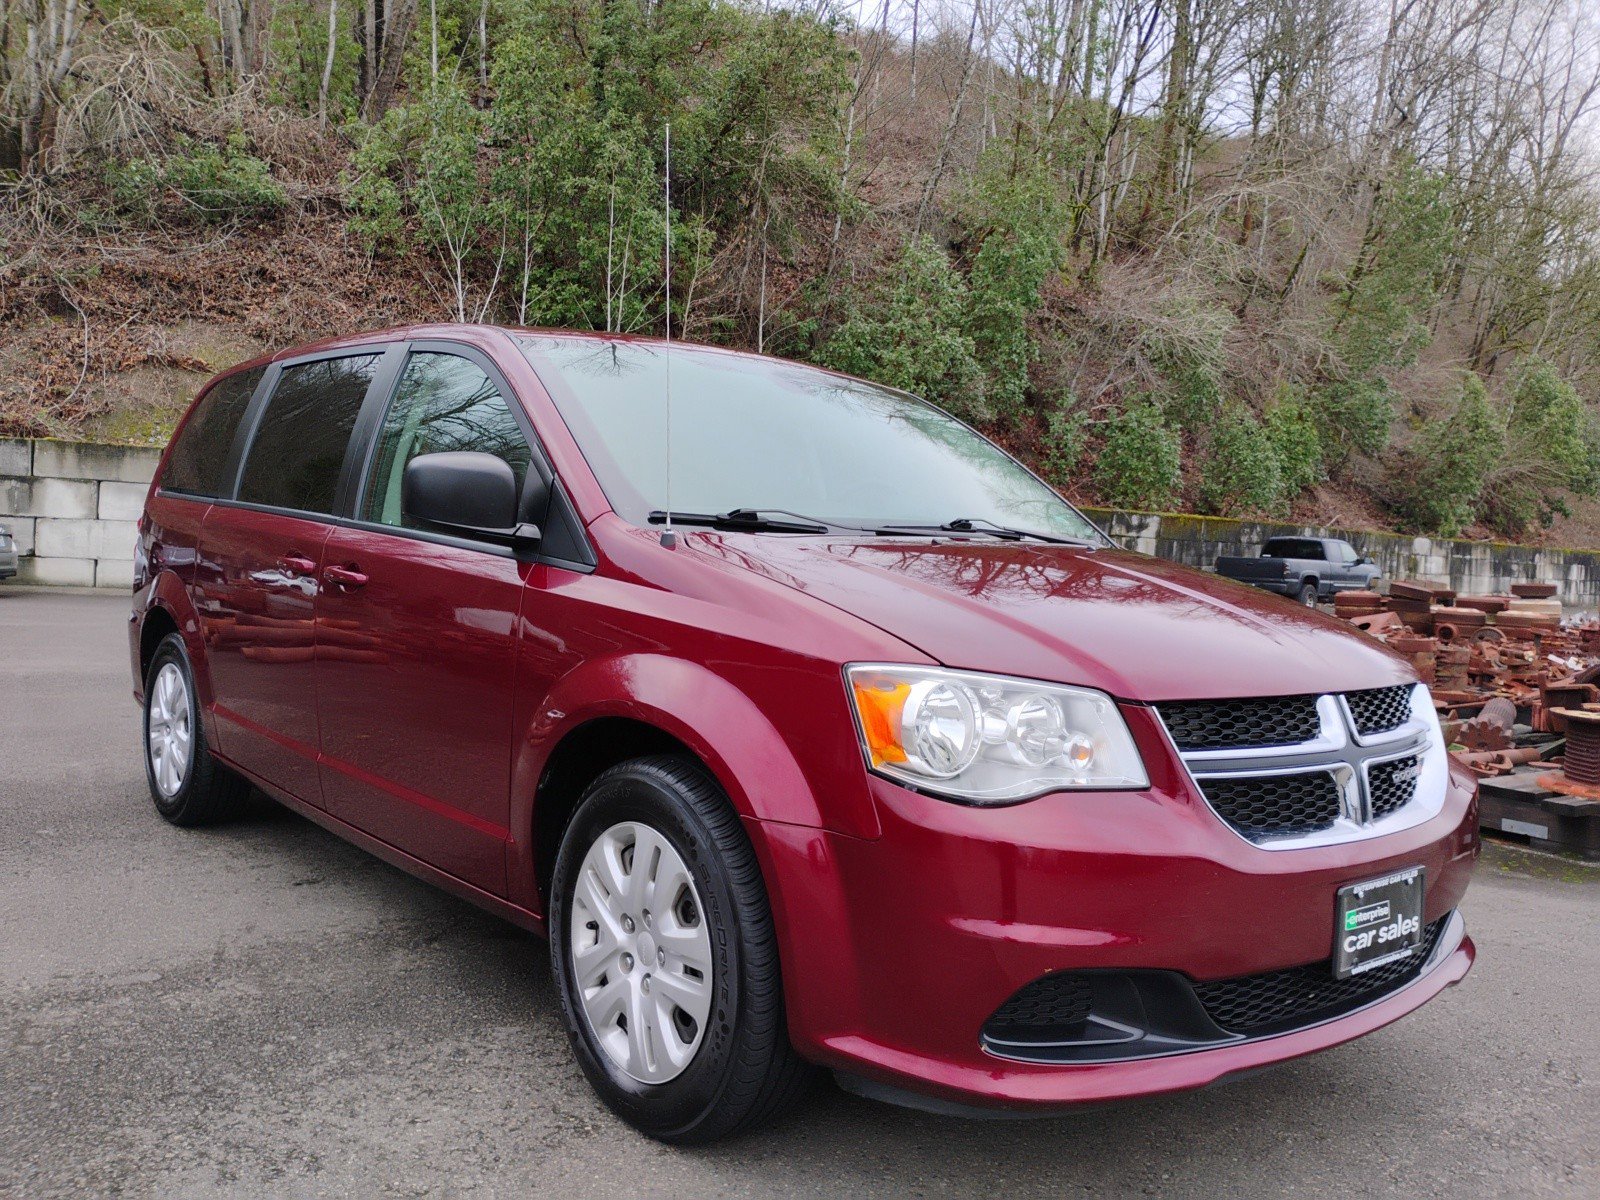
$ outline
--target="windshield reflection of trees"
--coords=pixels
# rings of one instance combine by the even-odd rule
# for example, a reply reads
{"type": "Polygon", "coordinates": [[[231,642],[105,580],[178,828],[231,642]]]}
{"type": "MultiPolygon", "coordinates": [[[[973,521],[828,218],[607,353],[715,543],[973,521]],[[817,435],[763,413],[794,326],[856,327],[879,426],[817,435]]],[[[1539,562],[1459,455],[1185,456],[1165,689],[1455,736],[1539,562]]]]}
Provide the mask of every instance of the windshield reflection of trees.
{"type": "MultiPolygon", "coordinates": [[[[1093,528],[1047,487],[1021,469],[1003,452],[952,417],[913,397],[792,363],[741,356],[706,348],[585,338],[525,338],[527,352],[559,377],[557,400],[607,453],[598,458],[613,470],[626,461],[635,467],[604,483],[647,494],[648,455],[638,442],[643,427],[664,424],[669,371],[673,395],[674,482],[708,483],[711,508],[782,506],[839,521],[907,520],[936,523],[967,516],[1093,538],[1093,528]],[[884,497],[890,512],[829,512],[827,496],[848,495],[863,476],[885,480],[884,497]],[[806,446],[834,474],[808,482],[798,458],[806,446]],[[736,495],[740,474],[756,476],[766,495],[736,495]],[[750,451],[765,442],[787,447],[783,462],[750,451]],[[740,473],[729,458],[742,454],[740,473]]],[[[665,506],[664,494],[645,496],[650,507],[665,506]]]]}

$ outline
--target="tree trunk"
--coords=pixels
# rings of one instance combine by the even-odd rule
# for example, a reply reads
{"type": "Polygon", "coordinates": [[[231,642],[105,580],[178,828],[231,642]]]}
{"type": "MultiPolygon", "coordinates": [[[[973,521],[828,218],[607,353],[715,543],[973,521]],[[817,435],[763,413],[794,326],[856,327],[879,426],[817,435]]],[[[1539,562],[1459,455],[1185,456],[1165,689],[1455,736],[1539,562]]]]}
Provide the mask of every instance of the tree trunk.
{"type": "Polygon", "coordinates": [[[392,103],[402,69],[405,50],[417,12],[417,0],[391,0],[385,6],[381,50],[374,86],[368,98],[366,117],[374,121],[380,119],[392,103]]]}
{"type": "Polygon", "coordinates": [[[325,126],[327,122],[328,99],[332,73],[335,59],[338,0],[329,0],[326,51],[319,89],[319,119],[325,126]]]}

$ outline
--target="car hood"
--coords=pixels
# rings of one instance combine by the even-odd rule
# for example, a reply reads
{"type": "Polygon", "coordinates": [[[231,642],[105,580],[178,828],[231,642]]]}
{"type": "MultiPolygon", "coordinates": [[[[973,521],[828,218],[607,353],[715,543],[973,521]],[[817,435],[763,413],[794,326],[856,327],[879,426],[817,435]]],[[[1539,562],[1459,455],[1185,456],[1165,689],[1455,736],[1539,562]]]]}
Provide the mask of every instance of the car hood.
{"type": "Polygon", "coordinates": [[[1196,570],[1129,552],[989,540],[869,540],[710,533],[694,539],[705,551],[765,574],[878,626],[947,666],[1093,686],[1124,699],[1155,701],[1356,690],[1416,680],[1407,662],[1352,626],[1260,591],[1196,570]]]}

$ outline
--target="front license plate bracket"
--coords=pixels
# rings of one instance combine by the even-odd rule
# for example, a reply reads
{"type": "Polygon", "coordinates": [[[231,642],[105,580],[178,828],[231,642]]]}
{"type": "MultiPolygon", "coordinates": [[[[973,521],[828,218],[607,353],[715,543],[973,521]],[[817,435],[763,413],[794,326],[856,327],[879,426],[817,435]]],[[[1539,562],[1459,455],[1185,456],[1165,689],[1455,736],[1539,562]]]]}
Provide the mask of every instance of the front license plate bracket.
{"type": "Polygon", "coordinates": [[[1422,942],[1423,927],[1424,869],[1419,865],[1342,887],[1337,891],[1333,964],[1335,979],[1344,980],[1418,953],[1422,942]]]}

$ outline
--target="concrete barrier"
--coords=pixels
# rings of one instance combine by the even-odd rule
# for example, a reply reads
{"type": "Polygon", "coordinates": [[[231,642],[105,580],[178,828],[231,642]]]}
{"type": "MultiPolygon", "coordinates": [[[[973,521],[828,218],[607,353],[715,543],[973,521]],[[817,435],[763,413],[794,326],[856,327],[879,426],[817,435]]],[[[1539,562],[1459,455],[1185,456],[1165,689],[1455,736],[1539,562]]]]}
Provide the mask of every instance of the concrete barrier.
{"type": "Polygon", "coordinates": [[[1547,582],[1559,585],[1564,605],[1577,609],[1600,610],[1600,552],[1580,549],[1541,548],[1505,543],[1478,542],[1239,520],[1186,514],[1145,513],[1089,508],[1085,512],[1124,547],[1197,567],[1210,568],[1221,555],[1256,555],[1267,538],[1281,535],[1330,536],[1344,539],[1379,565],[1385,582],[1406,578],[1441,583],[1467,594],[1503,593],[1514,582],[1547,582]]]}
{"type": "Polygon", "coordinates": [[[11,527],[20,551],[18,582],[56,586],[131,587],[137,522],[149,483],[158,464],[161,451],[150,448],[46,440],[0,439],[0,522],[11,527]]]}

